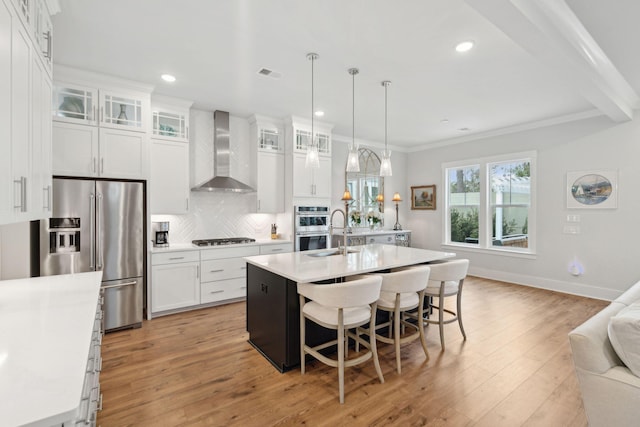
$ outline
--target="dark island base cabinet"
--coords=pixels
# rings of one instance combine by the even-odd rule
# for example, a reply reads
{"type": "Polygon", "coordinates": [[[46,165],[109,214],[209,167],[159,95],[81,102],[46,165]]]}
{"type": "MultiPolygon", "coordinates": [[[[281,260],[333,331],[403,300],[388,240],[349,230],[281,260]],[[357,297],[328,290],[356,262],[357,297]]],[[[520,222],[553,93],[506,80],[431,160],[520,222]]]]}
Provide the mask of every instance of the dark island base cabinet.
{"type": "MultiPolygon", "coordinates": [[[[269,272],[251,264],[247,264],[247,330],[249,334],[249,343],[253,346],[275,366],[280,372],[284,372],[300,364],[300,350],[299,303],[297,291],[297,283],[276,274],[269,272]]],[[[313,346],[336,338],[336,332],[321,327],[312,322],[306,321],[307,344],[313,346]]]]}

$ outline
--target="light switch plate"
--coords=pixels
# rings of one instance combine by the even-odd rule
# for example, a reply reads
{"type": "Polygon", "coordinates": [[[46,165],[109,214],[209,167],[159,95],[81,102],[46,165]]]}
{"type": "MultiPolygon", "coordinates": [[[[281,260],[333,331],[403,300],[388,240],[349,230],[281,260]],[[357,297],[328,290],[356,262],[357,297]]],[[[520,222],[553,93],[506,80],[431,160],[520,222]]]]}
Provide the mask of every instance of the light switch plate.
{"type": "Polygon", "coordinates": [[[566,218],[566,221],[575,223],[580,222],[580,215],[572,214],[568,214],[566,218]]]}

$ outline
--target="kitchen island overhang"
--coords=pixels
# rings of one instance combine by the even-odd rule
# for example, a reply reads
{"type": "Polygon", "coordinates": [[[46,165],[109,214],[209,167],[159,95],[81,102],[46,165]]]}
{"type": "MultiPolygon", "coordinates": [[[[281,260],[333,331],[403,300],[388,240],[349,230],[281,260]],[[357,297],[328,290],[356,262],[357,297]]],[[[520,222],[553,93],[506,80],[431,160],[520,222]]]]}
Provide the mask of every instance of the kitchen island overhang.
{"type": "MultiPolygon", "coordinates": [[[[246,318],[250,344],[262,354],[282,373],[300,364],[299,317],[299,303],[297,291],[297,282],[338,282],[348,276],[437,261],[454,257],[455,253],[379,244],[366,245],[350,247],[346,256],[341,254],[330,255],[333,249],[286,253],[246,257],[247,265],[247,296],[246,300],[247,314],[246,318]]],[[[309,322],[307,326],[307,344],[312,345],[329,340],[334,332],[309,322]]]]}

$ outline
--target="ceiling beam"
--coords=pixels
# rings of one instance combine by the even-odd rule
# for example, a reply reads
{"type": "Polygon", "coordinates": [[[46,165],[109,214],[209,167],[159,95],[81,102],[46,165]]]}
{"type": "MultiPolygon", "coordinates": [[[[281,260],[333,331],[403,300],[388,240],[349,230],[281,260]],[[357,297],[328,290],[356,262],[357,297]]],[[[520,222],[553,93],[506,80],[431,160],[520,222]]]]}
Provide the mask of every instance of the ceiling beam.
{"type": "Polygon", "coordinates": [[[585,28],[564,0],[464,0],[472,7],[543,64],[548,67],[569,86],[573,86],[582,96],[604,114],[616,122],[633,120],[633,110],[640,107],[640,99],[637,94],[585,28]]]}

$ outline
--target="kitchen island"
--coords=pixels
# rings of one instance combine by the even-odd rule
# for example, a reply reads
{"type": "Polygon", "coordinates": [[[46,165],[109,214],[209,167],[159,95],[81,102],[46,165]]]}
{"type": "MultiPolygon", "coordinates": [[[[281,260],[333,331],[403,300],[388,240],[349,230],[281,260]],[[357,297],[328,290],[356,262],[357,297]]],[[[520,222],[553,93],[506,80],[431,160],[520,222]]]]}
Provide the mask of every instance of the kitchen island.
{"type": "MultiPolygon", "coordinates": [[[[247,330],[249,334],[249,342],[279,370],[283,372],[294,367],[300,363],[299,321],[299,303],[297,291],[297,282],[331,283],[340,282],[347,276],[430,262],[454,257],[455,253],[379,244],[368,245],[349,247],[348,255],[337,254],[337,249],[331,249],[246,257],[247,267],[247,330]]],[[[307,344],[312,345],[329,340],[333,332],[310,322],[307,325],[307,344]]]]}

